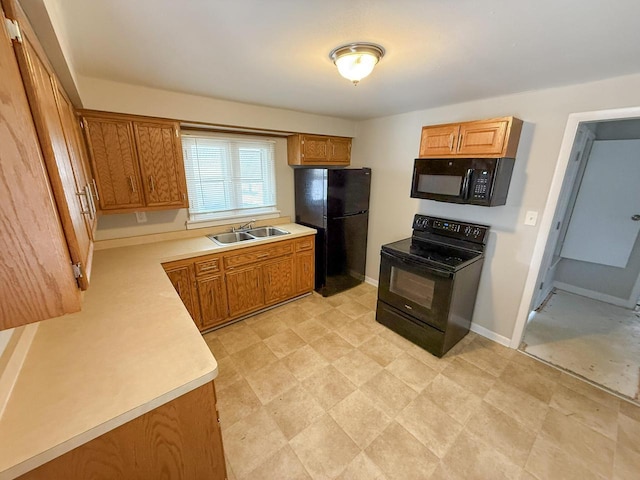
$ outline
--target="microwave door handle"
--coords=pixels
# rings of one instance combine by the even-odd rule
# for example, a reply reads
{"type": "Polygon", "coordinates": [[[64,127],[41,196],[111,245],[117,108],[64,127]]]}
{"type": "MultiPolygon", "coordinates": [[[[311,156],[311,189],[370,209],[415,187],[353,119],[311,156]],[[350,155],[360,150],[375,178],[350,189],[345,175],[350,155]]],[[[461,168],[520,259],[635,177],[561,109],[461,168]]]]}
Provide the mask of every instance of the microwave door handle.
{"type": "Polygon", "coordinates": [[[467,170],[463,179],[461,195],[464,200],[465,198],[465,200],[469,198],[469,191],[471,182],[471,178],[473,173],[473,169],[467,169],[467,170]]]}

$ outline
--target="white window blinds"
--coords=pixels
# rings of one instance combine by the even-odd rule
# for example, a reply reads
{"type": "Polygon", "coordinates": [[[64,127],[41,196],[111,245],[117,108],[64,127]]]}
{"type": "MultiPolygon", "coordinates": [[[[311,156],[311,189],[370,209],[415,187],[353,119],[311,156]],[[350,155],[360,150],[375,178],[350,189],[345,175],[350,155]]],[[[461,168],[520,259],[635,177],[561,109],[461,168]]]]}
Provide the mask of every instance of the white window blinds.
{"type": "Polygon", "coordinates": [[[190,221],[204,221],[264,214],[276,211],[275,170],[274,161],[275,151],[275,141],[266,139],[244,139],[233,137],[187,134],[182,136],[182,142],[189,199],[189,213],[190,221]]]}

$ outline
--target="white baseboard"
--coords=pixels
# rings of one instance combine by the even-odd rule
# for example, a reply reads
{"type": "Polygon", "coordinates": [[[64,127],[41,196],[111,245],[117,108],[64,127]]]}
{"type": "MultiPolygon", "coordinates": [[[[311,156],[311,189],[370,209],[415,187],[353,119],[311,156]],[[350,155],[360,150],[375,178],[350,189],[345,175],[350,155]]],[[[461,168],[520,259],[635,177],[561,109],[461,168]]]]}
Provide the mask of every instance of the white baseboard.
{"type": "Polygon", "coordinates": [[[365,281],[366,283],[374,286],[377,288],[379,285],[379,281],[371,277],[365,276],[365,281]]]}
{"type": "Polygon", "coordinates": [[[470,330],[482,336],[502,345],[510,348],[511,339],[498,334],[486,328],[474,323],[471,323],[470,330]]]}
{"type": "Polygon", "coordinates": [[[554,281],[554,287],[567,292],[572,293],[593,299],[625,308],[633,308],[635,305],[635,301],[630,301],[629,299],[625,299],[594,291],[586,289],[565,283],[556,281],[554,281]]]}

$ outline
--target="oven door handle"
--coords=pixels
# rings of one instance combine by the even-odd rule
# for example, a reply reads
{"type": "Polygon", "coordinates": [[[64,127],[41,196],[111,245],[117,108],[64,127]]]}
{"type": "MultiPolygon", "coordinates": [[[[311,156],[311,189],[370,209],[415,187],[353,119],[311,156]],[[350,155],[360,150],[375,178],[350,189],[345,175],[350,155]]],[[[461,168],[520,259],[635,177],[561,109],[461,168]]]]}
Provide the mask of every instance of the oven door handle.
{"type": "Polygon", "coordinates": [[[454,274],[451,272],[443,271],[429,265],[418,262],[388,253],[383,251],[382,256],[387,258],[392,262],[398,262],[398,261],[411,267],[414,269],[419,269],[423,272],[428,272],[428,274],[445,278],[451,278],[454,274]]]}
{"type": "Polygon", "coordinates": [[[462,186],[461,193],[461,197],[465,200],[469,198],[469,193],[471,181],[471,178],[473,173],[473,169],[469,168],[466,172],[464,176],[462,186]]]}

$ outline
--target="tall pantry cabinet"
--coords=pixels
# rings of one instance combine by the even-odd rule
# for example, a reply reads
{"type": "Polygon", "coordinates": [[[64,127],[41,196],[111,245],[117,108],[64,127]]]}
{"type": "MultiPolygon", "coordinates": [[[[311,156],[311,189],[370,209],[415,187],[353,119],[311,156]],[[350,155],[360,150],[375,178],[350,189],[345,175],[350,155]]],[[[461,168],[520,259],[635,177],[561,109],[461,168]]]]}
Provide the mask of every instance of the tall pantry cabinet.
{"type": "Polygon", "coordinates": [[[19,24],[20,33],[9,31],[9,24],[2,19],[0,57],[2,76],[0,84],[0,151],[2,158],[0,165],[1,194],[0,232],[1,260],[0,279],[4,285],[1,293],[0,330],[80,310],[80,290],[88,288],[93,250],[93,232],[96,217],[95,198],[73,108],[58,81],[19,4],[14,0],[2,0],[3,15],[19,24]]]}

